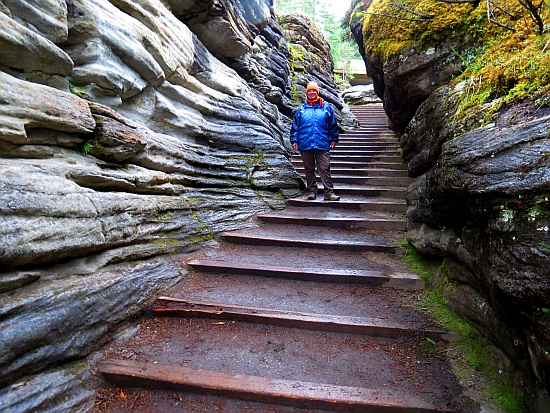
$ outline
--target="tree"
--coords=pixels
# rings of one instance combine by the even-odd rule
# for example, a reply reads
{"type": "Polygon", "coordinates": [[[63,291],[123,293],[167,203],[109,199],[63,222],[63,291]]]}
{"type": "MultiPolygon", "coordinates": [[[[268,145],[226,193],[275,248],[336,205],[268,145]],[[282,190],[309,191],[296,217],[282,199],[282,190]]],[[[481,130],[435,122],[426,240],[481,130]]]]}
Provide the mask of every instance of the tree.
{"type": "Polygon", "coordinates": [[[335,16],[327,11],[324,3],[317,0],[276,0],[275,5],[276,11],[280,14],[300,13],[309,16],[316,24],[323,33],[331,48],[331,52],[335,65],[349,66],[352,59],[361,59],[356,45],[350,39],[346,32],[347,25],[337,21],[335,16]]]}

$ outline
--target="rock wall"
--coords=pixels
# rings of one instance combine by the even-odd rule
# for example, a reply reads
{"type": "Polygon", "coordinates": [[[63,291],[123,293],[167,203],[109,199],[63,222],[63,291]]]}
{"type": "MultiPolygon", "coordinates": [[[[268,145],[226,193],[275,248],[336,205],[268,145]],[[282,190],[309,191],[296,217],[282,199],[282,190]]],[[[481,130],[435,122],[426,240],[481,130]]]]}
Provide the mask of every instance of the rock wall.
{"type": "MultiPolygon", "coordinates": [[[[548,412],[550,384],[550,212],[548,200],[550,196],[550,170],[547,165],[550,154],[550,108],[535,103],[540,96],[503,106],[488,123],[487,112],[501,103],[499,99],[490,99],[466,111],[462,108],[475,91],[479,77],[458,82],[450,80],[467,67],[459,56],[465,56],[484,41],[470,34],[495,29],[475,27],[465,31],[458,27],[453,28],[454,37],[434,36],[430,41],[401,42],[407,46],[390,56],[383,55],[371,41],[379,28],[373,23],[364,27],[361,34],[366,45],[365,56],[369,73],[374,78],[375,88],[395,129],[400,132],[400,142],[410,175],[419,179],[408,190],[408,239],[421,253],[445,259],[440,286],[452,308],[475,323],[503,352],[534,386],[524,386],[524,396],[530,411],[548,412]]],[[[461,5],[461,19],[481,12],[482,5],[461,5]]],[[[440,33],[449,33],[449,27],[442,27],[440,33]]],[[[378,36],[378,42],[387,41],[388,37],[378,36]]],[[[511,374],[511,369],[503,369],[502,374],[511,374]]],[[[395,25],[395,18],[387,26],[395,25]]]]}
{"type": "MultiPolygon", "coordinates": [[[[79,383],[86,374],[84,365],[70,363],[83,358],[107,340],[120,325],[138,315],[161,290],[177,282],[186,272],[179,259],[213,239],[218,232],[244,226],[253,214],[271,208],[281,208],[286,197],[298,194],[304,184],[289,162],[288,131],[293,108],[291,71],[287,44],[274,17],[270,1],[128,0],[0,0],[0,348],[0,394],[3,409],[15,412],[62,411],[88,411],[95,397],[79,383]]],[[[333,85],[326,83],[326,92],[337,103],[333,85]]]]}

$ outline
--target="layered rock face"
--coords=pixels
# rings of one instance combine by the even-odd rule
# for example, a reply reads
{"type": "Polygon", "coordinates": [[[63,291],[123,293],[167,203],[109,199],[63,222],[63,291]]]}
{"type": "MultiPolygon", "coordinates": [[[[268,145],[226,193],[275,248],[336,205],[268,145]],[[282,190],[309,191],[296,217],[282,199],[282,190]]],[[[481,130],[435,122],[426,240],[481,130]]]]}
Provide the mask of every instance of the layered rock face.
{"type": "MultiPolygon", "coordinates": [[[[375,83],[375,87],[394,126],[400,133],[400,141],[410,174],[418,179],[409,189],[408,230],[407,239],[423,254],[446,258],[442,273],[448,276],[438,281],[451,307],[477,324],[480,328],[524,374],[539,384],[537,388],[526,390],[524,395],[532,411],[545,411],[549,402],[547,391],[550,387],[550,231],[550,170],[547,165],[550,154],[550,110],[531,101],[506,107],[498,112],[492,123],[487,124],[486,113],[497,101],[481,104],[467,111],[461,110],[464,103],[473,92],[474,80],[450,83],[451,78],[460,74],[460,62],[455,57],[472,46],[469,39],[455,40],[450,39],[422,47],[406,48],[388,59],[378,53],[366,53],[368,67],[375,83]]],[[[366,43],[374,28],[366,25],[364,31],[366,43]]]]}
{"type": "Polygon", "coordinates": [[[207,2],[188,0],[0,0],[0,303],[0,395],[3,407],[16,411],[87,411],[95,396],[79,385],[84,365],[49,373],[46,369],[85,357],[107,339],[116,326],[143,311],[158,292],[186,275],[178,259],[212,239],[218,232],[247,225],[249,216],[269,208],[280,208],[285,198],[299,193],[304,184],[289,162],[288,128],[293,106],[288,49],[268,0],[245,1],[219,0],[207,2]],[[24,386],[13,383],[27,375],[24,386]]]}

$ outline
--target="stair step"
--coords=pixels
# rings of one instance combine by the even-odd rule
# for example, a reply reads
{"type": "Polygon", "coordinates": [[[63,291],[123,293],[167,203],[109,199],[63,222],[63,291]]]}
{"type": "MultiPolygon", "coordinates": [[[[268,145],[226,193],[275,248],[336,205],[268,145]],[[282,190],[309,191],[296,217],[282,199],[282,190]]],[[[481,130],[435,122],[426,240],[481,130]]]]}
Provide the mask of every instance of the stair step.
{"type": "Polygon", "coordinates": [[[331,157],[331,163],[335,161],[356,162],[386,162],[403,163],[403,159],[401,156],[383,155],[350,155],[333,154],[331,157]]]}
{"type": "Polygon", "coordinates": [[[385,320],[370,318],[308,313],[267,308],[232,305],[225,303],[202,302],[171,297],[159,297],[153,308],[154,312],[159,315],[174,317],[196,317],[280,326],[285,327],[337,333],[365,335],[375,337],[397,338],[405,334],[411,333],[429,338],[435,341],[444,341],[448,342],[457,340],[456,335],[445,331],[429,329],[416,329],[396,323],[390,323],[385,320]]]}
{"type": "Polygon", "coordinates": [[[351,147],[342,146],[338,146],[330,152],[331,156],[353,155],[362,156],[399,156],[399,150],[391,148],[389,149],[374,149],[370,150],[364,149],[355,149],[351,147]]]}
{"type": "MultiPolygon", "coordinates": [[[[403,163],[379,162],[356,162],[334,161],[331,160],[331,169],[344,168],[353,170],[358,169],[389,169],[407,171],[407,165],[403,163]]],[[[291,161],[295,168],[303,167],[303,163],[301,159],[297,158],[291,158],[291,161]]]]}
{"type": "Polygon", "coordinates": [[[284,225],[265,225],[265,226],[222,233],[220,237],[227,242],[238,244],[281,246],[326,249],[352,251],[373,251],[391,254],[401,254],[405,251],[385,237],[381,236],[368,234],[365,230],[356,230],[352,232],[344,230],[334,229],[328,232],[325,228],[295,226],[291,227],[284,225]]]}
{"type": "Polygon", "coordinates": [[[413,274],[403,273],[397,273],[387,274],[380,271],[373,271],[358,269],[306,268],[308,269],[280,265],[251,263],[245,263],[223,260],[196,259],[187,263],[194,271],[211,272],[222,274],[231,274],[261,276],[324,283],[349,284],[410,290],[420,290],[424,288],[425,282],[419,277],[413,274]]]}
{"type": "MultiPolygon", "coordinates": [[[[401,213],[405,213],[407,210],[407,205],[404,203],[377,201],[350,200],[343,198],[339,201],[325,201],[321,198],[316,200],[292,199],[287,200],[287,204],[290,206],[299,207],[322,207],[353,210],[362,211],[380,211],[401,213]]],[[[345,195],[345,191],[338,189],[335,191],[340,195],[345,195]]]]}
{"type": "MultiPolygon", "coordinates": [[[[359,185],[370,185],[374,186],[377,185],[389,187],[396,186],[407,187],[416,180],[414,178],[404,177],[394,177],[378,176],[360,177],[354,176],[338,175],[332,174],[332,179],[333,183],[345,183],[359,185]]],[[[318,182],[321,182],[319,177],[318,182]]]]}
{"type": "Polygon", "coordinates": [[[262,222],[276,224],[316,226],[345,229],[378,229],[383,230],[385,229],[402,231],[406,230],[406,223],[404,219],[395,219],[368,217],[332,217],[328,218],[326,214],[316,217],[299,215],[299,212],[293,215],[267,214],[260,215],[256,218],[262,222]]]}
{"type": "Polygon", "coordinates": [[[266,377],[226,373],[127,360],[110,359],[99,363],[99,371],[115,384],[126,386],[137,386],[190,391],[205,394],[299,407],[306,407],[310,409],[321,409],[351,412],[389,412],[420,413],[447,411],[433,406],[428,402],[414,395],[404,395],[379,389],[373,390],[369,389],[272,378],[266,377]]]}
{"type": "MultiPolygon", "coordinates": [[[[406,170],[400,169],[390,169],[368,168],[343,168],[336,164],[331,166],[331,173],[333,176],[340,175],[358,177],[399,177],[408,178],[408,174],[406,170]]],[[[299,167],[294,166],[297,172],[304,176],[305,172],[305,168],[298,166],[299,167]]]]}

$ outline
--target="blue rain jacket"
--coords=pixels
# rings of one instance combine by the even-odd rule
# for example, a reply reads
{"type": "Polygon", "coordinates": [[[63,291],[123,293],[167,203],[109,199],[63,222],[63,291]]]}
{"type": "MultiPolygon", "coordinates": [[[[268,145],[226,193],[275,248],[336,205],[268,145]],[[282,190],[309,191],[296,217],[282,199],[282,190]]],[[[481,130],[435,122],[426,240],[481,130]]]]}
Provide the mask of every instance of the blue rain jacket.
{"type": "Polygon", "coordinates": [[[339,128],[333,111],[329,103],[323,101],[322,105],[318,103],[311,105],[307,103],[303,103],[297,110],[294,116],[290,133],[290,139],[291,143],[297,143],[299,151],[315,149],[330,151],[330,141],[338,142],[339,128]]]}

